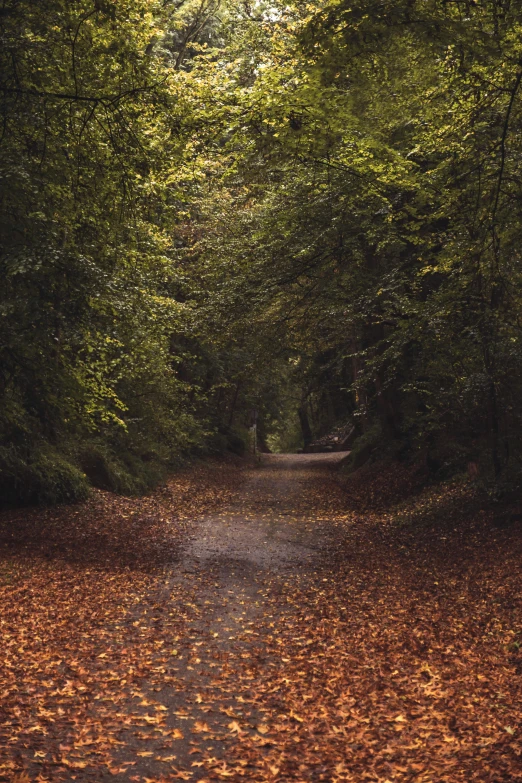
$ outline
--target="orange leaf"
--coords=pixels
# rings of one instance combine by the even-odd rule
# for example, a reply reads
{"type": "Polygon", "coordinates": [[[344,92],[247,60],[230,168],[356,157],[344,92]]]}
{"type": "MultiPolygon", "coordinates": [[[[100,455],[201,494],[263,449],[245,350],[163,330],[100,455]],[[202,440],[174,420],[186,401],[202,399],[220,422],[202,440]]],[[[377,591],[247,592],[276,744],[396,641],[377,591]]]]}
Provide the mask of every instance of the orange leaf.
{"type": "Polygon", "coordinates": [[[210,732],[210,728],[206,722],[204,721],[196,721],[194,725],[193,730],[195,732],[210,732]]]}

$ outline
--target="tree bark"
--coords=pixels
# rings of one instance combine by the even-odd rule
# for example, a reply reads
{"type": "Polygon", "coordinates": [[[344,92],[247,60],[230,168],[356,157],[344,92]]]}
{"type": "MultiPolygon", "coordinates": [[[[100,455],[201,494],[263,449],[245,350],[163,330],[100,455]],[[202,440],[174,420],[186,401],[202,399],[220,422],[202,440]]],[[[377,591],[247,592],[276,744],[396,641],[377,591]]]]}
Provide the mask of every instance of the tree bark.
{"type": "Polygon", "coordinates": [[[313,437],[310,425],[307,411],[305,402],[298,409],[298,414],[302,431],[304,444],[305,447],[309,445],[312,441],[313,437]]]}

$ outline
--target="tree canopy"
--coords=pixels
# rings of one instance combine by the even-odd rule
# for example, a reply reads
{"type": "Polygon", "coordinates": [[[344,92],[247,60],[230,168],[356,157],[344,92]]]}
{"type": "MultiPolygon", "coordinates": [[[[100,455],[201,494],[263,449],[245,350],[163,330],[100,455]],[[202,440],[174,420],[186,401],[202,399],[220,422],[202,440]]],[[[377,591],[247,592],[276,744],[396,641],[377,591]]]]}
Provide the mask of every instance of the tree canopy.
{"type": "Polygon", "coordinates": [[[520,310],[522,25],[517,5],[507,0],[444,3],[440,0],[327,0],[307,3],[125,0],[4,0],[0,12],[1,167],[0,302],[0,486],[5,502],[50,501],[83,497],[90,483],[128,492],[143,490],[186,454],[196,451],[245,448],[252,409],[258,410],[261,440],[286,449],[300,445],[299,419],[317,436],[337,424],[353,421],[363,442],[386,447],[402,458],[422,458],[438,476],[474,463],[482,479],[497,492],[517,484],[521,467],[522,367],[520,310]]]}

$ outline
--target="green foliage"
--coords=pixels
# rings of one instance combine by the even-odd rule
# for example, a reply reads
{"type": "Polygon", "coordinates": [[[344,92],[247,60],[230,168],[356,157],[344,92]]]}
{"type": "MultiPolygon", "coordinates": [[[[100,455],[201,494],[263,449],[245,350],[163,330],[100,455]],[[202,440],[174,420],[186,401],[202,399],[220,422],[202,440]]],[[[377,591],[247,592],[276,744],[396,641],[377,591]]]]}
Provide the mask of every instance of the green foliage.
{"type": "Polygon", "coordinates": [[[283,415],[266,439],[270,451],[274,453],[294,453],[302,449],[304,445],[302,433],[298,416],[295,408],[289,410],[285,410],[283,415]]]}
{"type": "Polygon", "coordinates": [[[351,413],[364,429],[379,423],[383,441],[395,440],[435,462],[461,469],[467,460],[481,461],[481,470],[500,483],[522,459],[522,362],[520,326],[520,145],[522,121],[519,14],[511,5],[426,2],[375,3],[371,0],[286,6],[240,34],[233,42],[234,61],[214,67],[215,90],[228,91],[224,109],[229,124],[213,163],[217,187],[206,195],[200,211],[205,232],[197,247],[215,285],[214,306],[240,330],[261,331],[275,343],[278,339],[309,368],[308,377],[301,375],[304,400],[310,412],[314,392],[325,409],[328,398],[344,390],[344,417],[351,413]]]}
{"type": "Polygon", "coordinates": [[[194,177],[183,164],[189,134],[182,127],[187,115],[183,74],[175,75],[160,46],[155,53],[154,42],[166,35],[165,24],[175,24],[172,12],[166,18],[164,4],[133,0],[121,2],[13,0],[4,3],[1,16],[0,89],[2,93],[0,269],[2,288],[0,294],[0,429],[5,447],[0,459],[4,497],[22,501],[83,498],[87,481],[78,471],[75,444],[94,441],[104,445],[111,487],[123,491],[143,490],[182,454],[205,443],[207,410],[197,410],[198,386],[184,384],[176,373],[176,347],[171,336],[195,330],[184,272],[176,268],[174,231],[194,177]]]}
{"type": "Polygon", "coordinates": [[[47,444],[33,441],[25,453],[18,449],[2,447],[0,451],[0,495],[4,506],[35,503],[48,504],[81,500],[87,498],[89,487],[86,475],[61,453],[47,444]]]}
{"type": "Polygon", "coordinates": [[[358,437],[355,440],[349,455],[343,466],[343,471],[347,473],[354,472],[371,460],[382,456],[382,450],[384,446],[382,429],[379,422],[377,421],[358,437]]]}
{"type": "Polygon", "coordinates": [[[120,446],[111,450],[104,441],[86,444],[80,451],[77,458],[88,479],[93,486],[103,489],[129,495],[142,493],[151,488],[165,476],[165,463],[153,455],[146,459],[127,448],[120,446]]]}
{"type": "Polygon", "coordinates": [[[423,456],[436,473],[462,469],[468,460],[480,465],[482,480],[498,486],[515,481],[522,459],[521,227],[520,202],[522,118],[519,14],[514,6],[494,1],[482,4],[413,0],[267,4],[74,0],[7,0],[0,16],[1,161],[0,166],[0,387],[1,479],[9,496],[44,498],[45,490],[21,491],[26,465],[55,498],[83,496],[82,460],[93,482],[127,493],[144,490],[188,452],[244,447],[254,409],[261,439],[277,448],[297,447],[296,416],[311,438],[352,417],[363,433],[380,432],[381,441],[423,456]],[[56,454],[56,479],[48,471],[56,454]]]}

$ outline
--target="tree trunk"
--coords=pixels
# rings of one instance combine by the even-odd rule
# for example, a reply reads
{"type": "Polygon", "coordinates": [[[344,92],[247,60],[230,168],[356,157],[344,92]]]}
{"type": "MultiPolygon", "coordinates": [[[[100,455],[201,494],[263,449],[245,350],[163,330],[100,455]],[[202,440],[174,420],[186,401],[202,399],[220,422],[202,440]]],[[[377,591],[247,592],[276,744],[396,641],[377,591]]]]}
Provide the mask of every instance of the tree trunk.
{"type": "Polygon", "coordinates": [[[312,441],[313,437],[309,421],[305,402],[298,409],[298,414],[302,431],[304,444],[305,447],[309,445],[312,441]]]}
{"type": "Polygon", "coordinates": [[[228,429],[232,428],[234,417],[238,399],[238,397],[241,385],[241,381],[237,381],[236,387],[232,403],[229,419],[228,425],[228,429]]]}

